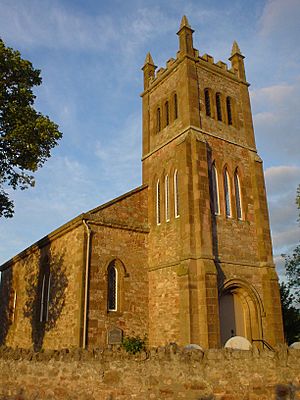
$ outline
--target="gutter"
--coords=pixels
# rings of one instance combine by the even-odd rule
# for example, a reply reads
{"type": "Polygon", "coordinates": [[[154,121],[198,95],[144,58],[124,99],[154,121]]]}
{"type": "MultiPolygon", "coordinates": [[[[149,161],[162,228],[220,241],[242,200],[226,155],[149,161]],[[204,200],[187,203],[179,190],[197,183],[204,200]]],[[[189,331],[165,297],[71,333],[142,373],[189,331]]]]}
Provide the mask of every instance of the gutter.
{"type": "Polygon", "coordinates": [[[84,226],[85,226],[87,234],[86,254],[85,263],[85,281],[84,306],[83,327],[82,348],[84,349],[86,348],[87,340],[87,324],[88,302],[88,284],[90,262],[90,258],[91,236],[91,229],[85,219],[82,220],[84,226]]]}

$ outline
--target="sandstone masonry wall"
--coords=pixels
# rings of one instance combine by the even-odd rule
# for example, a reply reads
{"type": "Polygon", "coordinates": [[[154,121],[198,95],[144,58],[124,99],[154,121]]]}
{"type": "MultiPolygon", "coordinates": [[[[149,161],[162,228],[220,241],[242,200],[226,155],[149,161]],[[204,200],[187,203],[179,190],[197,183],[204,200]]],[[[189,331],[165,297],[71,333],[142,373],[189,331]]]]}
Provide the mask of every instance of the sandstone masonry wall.
{"type": "Polygon", "coordinates": [[[210,350],[204,351],[182,349],[173,344],[136,355],[130,355],[119,349],[84,351],[79,349],[75,350],[46,351],[42,353],[35,353],[29,350],[14,350],[4,347],[0,348],[0,398],[9,400],[46,399],[73,399],[122,400],[167,399],[212,400],[271,400],[296,399],[299,392],[300,366],[300,351],[283,347],[274,352],[243,351],[233,350],[210,350]]]}

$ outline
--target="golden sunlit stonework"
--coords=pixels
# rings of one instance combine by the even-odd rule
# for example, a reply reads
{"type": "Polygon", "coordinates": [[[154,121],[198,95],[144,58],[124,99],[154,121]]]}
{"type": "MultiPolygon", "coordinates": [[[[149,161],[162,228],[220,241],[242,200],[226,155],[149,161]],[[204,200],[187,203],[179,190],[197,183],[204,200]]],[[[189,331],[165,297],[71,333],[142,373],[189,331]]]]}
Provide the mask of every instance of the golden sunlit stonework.
{"type": "Polygon", "coordinates": [[[193,30],[184,16],[179,29],[179,50],[175,58],[168,60],[165,68],[157,69],[150,54],[147,54],[143,68],[144,90],[142,94],[143,112],[142,186],[122,196],[77,217],[2,265],[0,342],[8,346],[39,349],[53,349],[77,347],[101,347],[113,342],[113,334],[148,336],[149,346],[157,346],[175,342],[180,345],[197,344],[204,348],[220,348],[231,336],[242,336],[260,346],[262,340],[272,345],[283,342],[282,318],[277,274],[274,267],[262,162],[256,150],[249,96],[244,66],[244,57],[235,41],[230,58],[231,67],[220,61],[215,63],[213,57],[207,54],[201,55],[193,46],[193,30]]]}

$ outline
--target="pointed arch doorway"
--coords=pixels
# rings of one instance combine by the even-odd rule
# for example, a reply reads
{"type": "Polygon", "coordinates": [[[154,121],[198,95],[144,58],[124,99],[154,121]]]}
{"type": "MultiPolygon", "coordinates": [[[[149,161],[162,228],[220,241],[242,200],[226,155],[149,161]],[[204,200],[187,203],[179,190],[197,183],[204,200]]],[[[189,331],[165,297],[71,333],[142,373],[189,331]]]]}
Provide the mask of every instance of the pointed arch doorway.
{"type": "Polygon", "coordinates": [[[247,338],[251,343],[253,339],[262,339],[262,317],[263,313],[262,308],[262,304],[258,294],[252,286],[240,280],[229,280],[224,284],[220,290],[219,302],[220,322],[220,327],[221,345],[223,346],[230,337],[237,336],[241,336],[247,338]]]}

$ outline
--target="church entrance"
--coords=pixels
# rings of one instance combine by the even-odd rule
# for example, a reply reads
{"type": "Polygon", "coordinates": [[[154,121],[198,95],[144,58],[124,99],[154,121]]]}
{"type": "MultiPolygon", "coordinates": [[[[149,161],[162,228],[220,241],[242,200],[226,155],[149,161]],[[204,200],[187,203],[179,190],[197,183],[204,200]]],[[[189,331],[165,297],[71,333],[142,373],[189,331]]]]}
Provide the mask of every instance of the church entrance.
{"type": "Polygon", "coordinates": [[[261,307],[258,295],[249,285],[244,285],[244,282],[230,281],[224,285],[220,291],[219,304],[220,326],[221,345],[224,346],[228,339],[234,336],[243,336],[251,342],[254,339],[262,339],[261,318],[261,307]]]}
{"type": "Polygon", "coordinates": [[[237,294],[231,293],[229,292],[222,296],[220,300],[220,319],[221,341],[222,347],[230,337],[237,336],[241,336],[246,337],[245,315],[245,311],[241,300],[237,294]]]}

